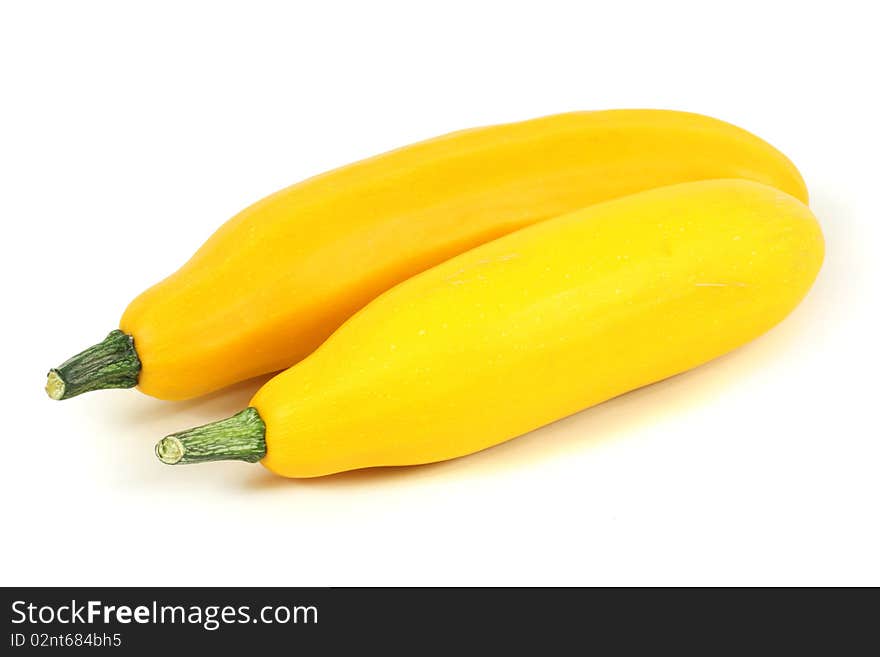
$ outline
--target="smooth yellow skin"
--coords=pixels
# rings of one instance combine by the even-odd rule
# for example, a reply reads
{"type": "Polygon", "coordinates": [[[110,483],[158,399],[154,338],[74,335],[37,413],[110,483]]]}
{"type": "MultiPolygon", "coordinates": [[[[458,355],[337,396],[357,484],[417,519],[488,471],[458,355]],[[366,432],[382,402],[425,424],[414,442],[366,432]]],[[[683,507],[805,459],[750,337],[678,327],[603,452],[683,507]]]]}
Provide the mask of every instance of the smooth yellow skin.
{"type": "Polygon", "coordinates": [[[528,225],[605,200],[668,184],[712,178],[745,178],[772,185],[806,201],[808,195],[798,171],[785,156],[760,139],[732,125],[703,116],[672,111],[626,110],[573,113],[456,133],[363,161],[290,187],[251,206],[222,226],[179,271],[136,298],[124,313],[119,328],[132,335],[143,367],[138,384],[143,392],[164,399],[189,398],[259,374],[283,369],[305,357],[356,311],[388,288],[459,253],[528,225]]]}
{"type": "Polygon", "coordinates": [[[267,382],[251,401],[266,424],[267,453],[262,464],[287,477],[309,477],[373,466],[427,463],[462,456],[499,443],[613,397],[700,365],[759,336],[784,318],[806,294],[820,269],[824,251],[821,230],[807,206],[783,191],[739,179],[680,184],[610,201],[523,229],[454,258],[391,289],[350,319],[307,359],[267,382]]]}

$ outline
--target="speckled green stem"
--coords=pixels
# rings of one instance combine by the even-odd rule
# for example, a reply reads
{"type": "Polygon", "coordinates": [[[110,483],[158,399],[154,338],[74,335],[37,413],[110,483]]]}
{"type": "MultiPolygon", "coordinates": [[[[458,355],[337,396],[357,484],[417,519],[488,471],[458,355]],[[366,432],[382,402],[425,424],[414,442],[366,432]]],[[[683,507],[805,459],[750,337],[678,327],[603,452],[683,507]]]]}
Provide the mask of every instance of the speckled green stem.
{"type": "Polygon", "coordinates": [[[102,389],[135,387],[142,366],[135,350],[133,338],[119,330],[113,330],[102,342],[91,347],[76,355],[48,373],[46,387],[46,391],[50,398],[57,400],[67,399],[86,392],[102,389]]]}
{"type": "Polygon", "coordinates": [[[169,435],[158,442],[155,449],[157,457],[164,463],[171,465],[223,460],[239,460],[253,463],[263,458],[266,454],[265,425],[256,409],[250,406],[245,410],[229,418],[169,435]]]}

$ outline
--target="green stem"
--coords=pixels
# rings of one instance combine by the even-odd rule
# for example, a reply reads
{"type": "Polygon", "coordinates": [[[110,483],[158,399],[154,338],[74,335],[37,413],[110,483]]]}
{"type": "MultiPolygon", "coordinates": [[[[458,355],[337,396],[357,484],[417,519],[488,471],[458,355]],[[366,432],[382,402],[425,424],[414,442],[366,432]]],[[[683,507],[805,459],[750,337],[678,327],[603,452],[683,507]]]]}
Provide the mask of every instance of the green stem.
{"type": "Polygon", "coordinates": [[[141,368],[141,363],[135,350],[133,338],[119,330],[114,330],[101,342],[72,357],[56,368],[51,369],[47,376],[46,391],[50,398],[57,400],[67,399],[92,390],[115,388],[130,388],[136,386],[141,368]]]}
{"type": "Polygon", "coordinates": [[[239,460],[253,463],[262,459],[266,455],[265,425],[256,409],[250,407],[229,418],[193,428],[167,436],[158,442],[155,449],[157,457],[164,463],[171,465],[223,460],[239,460]]]}

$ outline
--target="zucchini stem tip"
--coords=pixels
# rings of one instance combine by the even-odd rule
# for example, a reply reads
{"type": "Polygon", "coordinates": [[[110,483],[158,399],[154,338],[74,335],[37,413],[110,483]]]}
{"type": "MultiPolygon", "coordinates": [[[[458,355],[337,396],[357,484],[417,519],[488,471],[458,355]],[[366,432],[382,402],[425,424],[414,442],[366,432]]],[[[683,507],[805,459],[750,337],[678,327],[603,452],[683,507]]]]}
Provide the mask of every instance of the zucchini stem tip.
{"type": "Polygon", "coordinates": [[[185,449],[178,438],[172,436],[166,436],[157,443],[155,449],[156,454],[161,462],[170,465],[177,464],[184,457],[185,449]]]}

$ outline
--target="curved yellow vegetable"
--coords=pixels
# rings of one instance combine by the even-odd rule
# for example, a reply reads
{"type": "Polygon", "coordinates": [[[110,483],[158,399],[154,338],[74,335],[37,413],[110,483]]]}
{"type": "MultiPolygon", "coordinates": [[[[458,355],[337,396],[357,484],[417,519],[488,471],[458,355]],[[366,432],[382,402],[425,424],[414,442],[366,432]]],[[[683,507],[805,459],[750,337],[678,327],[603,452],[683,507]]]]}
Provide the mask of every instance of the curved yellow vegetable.
{"type": "Polygon", "coordinates": [[[120,332],[111,336],[116,341],[54,370],[48,389],[52,397],[63,398],[97,388],[138,386],[144,393],[165,399],[183,399],[203,394],[248,377],[289,367],[312,351],[351,315],[386,289],[456,254],[533,223],[601,201],[668,184],[711,178],[746,178],[777,187],[805,201],[808,195],[799,173],[784,155],[750,133],[712,118],[674,111],[623,110],[573,113],[455,133],[350,165],[285,189],[248,208],[221,227],[179,271],[137,297],[121,317],[120,332]]]}
{"type": "Polygon", "coordinates": [[[461,456],[499,443],[613,397],[700,365],[762,334],[785,317],[809,290],[823,260],[823,239],[818,224],[806,205],[782,191],[749,181],[723,180],[676,185],[613,200],[532,226],[458,256],[389,290],[349,320],[308,358],[266,383],[252,401],[245,430],[234,419],[170,436],[160,443],[159,456],[169,463],[260,456],[268,469],[287,477],[310,477],[371,466],[427,463],[461,456]],[[265,443],[232,456],[225,441],[230,437],[263,436],[265,443]],[[214,437],[209,445],[203,442],[206,431],[214,437]]]}

